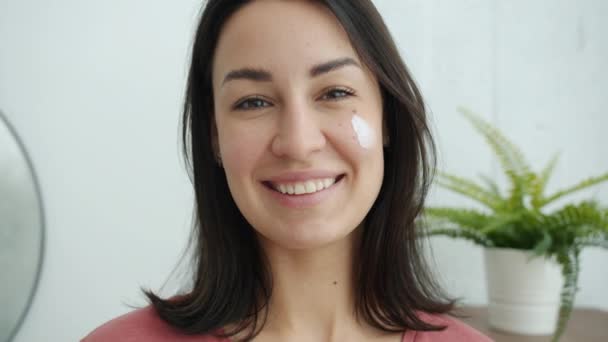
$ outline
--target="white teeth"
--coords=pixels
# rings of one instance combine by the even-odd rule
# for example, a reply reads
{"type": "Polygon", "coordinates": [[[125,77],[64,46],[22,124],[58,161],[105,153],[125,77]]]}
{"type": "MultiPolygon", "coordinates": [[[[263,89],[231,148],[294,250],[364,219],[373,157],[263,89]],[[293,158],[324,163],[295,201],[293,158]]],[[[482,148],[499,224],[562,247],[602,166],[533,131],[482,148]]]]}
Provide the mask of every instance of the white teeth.
{"type": "Polygon", "coordinates": [[[326,178],[322,179],[309,180],[304,182],[300,182],[284,184],[273,184],[273,187],[278,191],[284,194],[298,195],[317,192],[332,186],[335,182],[335,178],[326,178]]]}
{"type": "Polygon", "coordinates": [[[322,180],[318,180],[315,182],[316,190],[320,190],[324,188],[325,188],[324,183],[322,180]]]}
{"type": "Polygon", "coordinates": [[[315,182],[311,181],[307,181],[306,183],[305,181],[305,189],[306,193],[311,193],[317,191],[316,185],[315,182]]]}
{"type": "Polygon", "coordinates": [[[280,192],[283,193],[287,193],[287,190],[285,185],[283,184],[279,184],[277,187],[280,192]]]}
{"type": "Polygon", "coordinates": [[[301,183],[296,183],[294,187],[296,196],[297,195],[305,193],[305,185],[301,183]]]}

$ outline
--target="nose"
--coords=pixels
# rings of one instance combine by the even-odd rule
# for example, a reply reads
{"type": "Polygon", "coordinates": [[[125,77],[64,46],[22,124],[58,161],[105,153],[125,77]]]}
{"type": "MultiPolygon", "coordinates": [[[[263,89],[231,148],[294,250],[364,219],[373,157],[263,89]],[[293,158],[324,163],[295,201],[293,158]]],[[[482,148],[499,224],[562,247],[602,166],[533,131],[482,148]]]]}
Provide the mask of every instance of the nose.
{"type": "Polygon", "coordinates": [[[272,141],[272,153],[279,157],[300,161],[305,161],[309,160],[311,155],[323,149],[326,143],[326,139],[321,127],[320,118],[315,112],[313,108],[303,103],[286,106],[285,110],[279,116],[276,134],[272,141]]]}

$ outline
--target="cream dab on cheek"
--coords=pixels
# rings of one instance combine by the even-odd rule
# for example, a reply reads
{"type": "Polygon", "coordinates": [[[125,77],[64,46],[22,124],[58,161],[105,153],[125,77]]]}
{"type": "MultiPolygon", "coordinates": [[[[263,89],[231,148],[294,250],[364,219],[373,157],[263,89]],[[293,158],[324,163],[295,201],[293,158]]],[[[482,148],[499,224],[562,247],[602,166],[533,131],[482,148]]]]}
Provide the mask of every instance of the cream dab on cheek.
{"type": "Polygon", "coordinates": [[[360,146],[363,148],[368,149],[372,147],[374,142],[374,133],[372,129],[368,123],[362,118],[358,115],[354,114],[351,120],[352,127],[355,133],[360,146]]]}

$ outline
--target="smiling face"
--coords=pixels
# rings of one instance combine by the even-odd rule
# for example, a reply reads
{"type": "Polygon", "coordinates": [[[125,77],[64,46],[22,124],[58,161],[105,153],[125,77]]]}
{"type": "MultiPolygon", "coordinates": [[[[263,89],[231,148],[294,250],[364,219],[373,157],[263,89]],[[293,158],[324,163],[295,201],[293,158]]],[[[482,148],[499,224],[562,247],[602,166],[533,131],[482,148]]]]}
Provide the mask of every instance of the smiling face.
{"type": "Polygon", "coordinates": [[[377,81],[361,62],[350,43],[346,33],[329,10],[320,5],[303,1],[255,1],[241,8],[224,24],[214,56],[212,73],[218,153],[221,157],[231,194],[243,215],[262,238],[283,247],[293,249],[312,248],[338,241],[348,236],[363,220],[378,195],[383,178],[382,101],[377,81]]]}

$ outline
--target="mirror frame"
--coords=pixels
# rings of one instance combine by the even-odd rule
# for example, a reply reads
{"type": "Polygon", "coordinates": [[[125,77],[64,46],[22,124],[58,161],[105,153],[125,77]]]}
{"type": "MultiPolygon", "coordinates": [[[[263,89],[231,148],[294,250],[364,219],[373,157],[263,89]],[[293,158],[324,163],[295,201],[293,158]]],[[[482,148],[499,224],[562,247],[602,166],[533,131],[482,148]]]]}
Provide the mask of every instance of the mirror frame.
{"type": "Polygon", "coordinates": [[[26,304],[12,329],[9,333],[7,342],[12,342],[22,326],[31,308],[34,297],[39,287],[44,260],[46,241],[46,222],[41,190],[39,180],[32,161],[23,141],[2,110],[0,110],[0,124],[4,124],[20,150],[27,167],[29,169],[38,202],[40,221],[40,237],[39,252],[37,266],[37,270],[26,304]]]}

